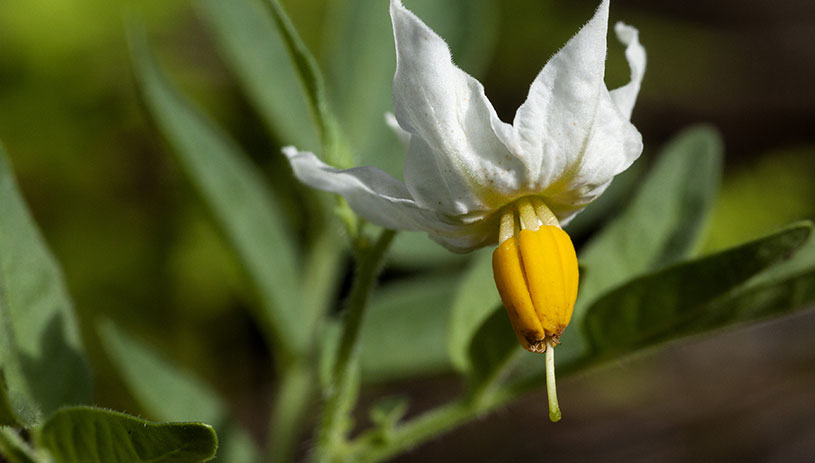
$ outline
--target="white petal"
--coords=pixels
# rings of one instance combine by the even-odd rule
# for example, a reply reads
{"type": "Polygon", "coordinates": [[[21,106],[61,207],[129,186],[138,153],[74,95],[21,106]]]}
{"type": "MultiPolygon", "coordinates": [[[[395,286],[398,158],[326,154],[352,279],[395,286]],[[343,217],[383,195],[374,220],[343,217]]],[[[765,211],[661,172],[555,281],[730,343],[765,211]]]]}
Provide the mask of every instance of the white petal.
{"type": "Polygon", "coordinates": [[[395,114],[400,126],[412,135],[404,172],[406,186],[418,204],[453,216],[500,207],[507,199],[506,195],[517,191],[526,170],[524,164],[512,154],[496,135],[496,131],[510,132],[510,126],[500,121],[479,82],[454,65],[447,46],[443,40],[397,0],[391,0],[391,12],[397,56],[397,67],[393,84],[393,101],[395,114]]]}
{"type": "Polygon", "coordinates": [[[537,181],[533,189],[540,190],[546,188],[575,168],[579,161],[595,120],[600,95],[606,90],[604,82],[608,12],[608,0],[604,0],[591,20],[557,53],[547,63],[531,85],[527,99],[517,111],[514,121],[515,136],[514,149],[525,153],[529,164],[537,166],[533,174],[537,181]]]}
{"type": "Polygon", "coordinates": [[[631,123],[619,111],[608,91],[604,87],[597,109],[597,122],[593,125],[578,165],[569,173],[550,186],[544,193],[548,205],[564,225],[573,215],[591,202],[603,192],[615,176],[628,168],[639,156],[643,148],[641,135],[631,123]]]}
{"type": "Polygon", "coordinates": [[[434,213],[417,206],[403,184],[378,168],[367,166],[341,170],[326,165],[311,152],[301,152],[289,145],[282,150],[289,160],[295,175],[302,182],[314,188],[342,195],[357,214],[369,221],[389,229],[425,230],[435,217],[434,213]]]}
{"type": "Polygon", "coordinates": [[[408,146],[410,142],[411,134],[403,129],[399,125],[397,120],[394,114],[390,112],[386,112],[384,116],[386,125],[390,128],[400,142],[406,147],[408,146]]]}
{"type": "Polygon", "coordinates": [[[646,53],[639,41],[638,29],[619,21],[615,26],[615,31],[619,40],[626,46],[625,55],[630,67],[631,75],[631,81],[627,84],[610,92],[612,98],[622,114],[626,117],[630,119],[634,104],[638,94],[646,66],[646,53]]]}
{"type": "Polygon", "coordinates": [[[416,204],[403,184],[379,169],[372,167],[361,167],[344,170],[339,170],[326,165],[311,152],[300,152],[294,146],[283,147],[283,152],[289,160],[296,177],[304,183],[314,188],[342,195],[356,213],[368,221],[389,229],[400,230],[419,230],[427,232],[431,238],[454,252],[467,252],[496,240],[497,218],[490,215],[470,215],[450,217],[435,211],[424,209],[416,204]]]}

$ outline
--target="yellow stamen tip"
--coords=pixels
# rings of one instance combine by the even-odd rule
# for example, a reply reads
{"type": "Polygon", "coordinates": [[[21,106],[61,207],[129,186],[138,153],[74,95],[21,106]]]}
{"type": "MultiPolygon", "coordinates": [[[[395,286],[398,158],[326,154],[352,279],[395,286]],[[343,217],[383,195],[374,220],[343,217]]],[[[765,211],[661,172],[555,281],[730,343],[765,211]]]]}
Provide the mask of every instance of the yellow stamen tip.
{"type": "Polygon", "coordinates": [[[517,338],[522,346],[530,352],[546,354],[547,391],[551,422],[559,421],[562,416],[558,404],[555,380],[554,349],[571,318],[577,294],[578,282],[578,268],[576,254],[570,238],[560,227],[555,216],[540,198],[522,198],[514,204],[504,208],[500,222],[499,244],[493,254],[493,269],[495,282],[517,338]],[[518,220],[520,227],[516,226],[516,211],[518,220]]]}
{"type": "MultiPolygon", "coordinates": [[[[493,253],[493,271],[496,285],[518,339],[525,348],[533,352],[543,352],[543,341],[548,338],[557,340],[570,321],[577,293],[578,279],[578,269],[576,255],[569,236],[559,227],[552,225],[542,225],[536,230],[524,229],[503,240],[493,253]]],[[[504,232],[512,228],[508,225],[503,227],[504,232]]]]}

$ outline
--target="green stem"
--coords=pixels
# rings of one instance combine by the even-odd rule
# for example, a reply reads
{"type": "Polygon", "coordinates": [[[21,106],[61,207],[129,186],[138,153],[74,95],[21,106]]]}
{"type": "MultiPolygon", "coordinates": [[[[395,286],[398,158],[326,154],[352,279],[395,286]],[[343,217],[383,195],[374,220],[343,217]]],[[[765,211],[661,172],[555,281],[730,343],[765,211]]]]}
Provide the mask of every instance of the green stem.
{"type": "Polygon", "coordinates": [[[267,461],[271,463],[284,463],[294,461],[294,455],[300,436],[304,429],[308,410],[315,391],[313,374],[305,365],[293,364],[283,372],[277,394],[269,428],[267,455],[267,461]]]}
{"type": "Polygon", "coordinates": [[[498,405],[495,401],[486,402],[482,401],[477,402],[462,398],[428,412],[394,429],[386,441],[382,440],[381,435],[375,432],[365,433],[353,442],[350,448],[348,461],[352,461],[361,463],[370,462],[386,461],[392,457],[421,443],[449,431],[466,422],[484,413],[498,405]]]}
{"type": "Polygon", "coordinates": [[[0,426],[0,457],[5,457],[10,463],[43,463],[43,459],[25,442],[14,428],[4,426],[0,426]]]}
{"type": "Polygon", "coordinates": [[[535,378],[534,382],[525,380],[494,389],[491,393],[478,394],[460,399],[426,413],[399,426],[388,434],[387,440],[383,440],[380,433],[373,431],[364,433],[350,444],[347,454],[347,460],[360,463],[384,461],[424,442],[451,431],[460,425],[486,414],[539,388],[542,378],[535,378]]]}
{"type": "Polygon", "coordinates": [[[354,394],[350,393],[354,382],[359,333],[370,293],[380,269],[385,253],[395,234],[392,230],[384,230],[373,246],[358,253],[359,263],[344,316],[343,329],[331,377],[331,387],[325,394],[325,403],[315,451],[315,460],[322,462],[330,461],[337,456],[338,451],[345,441],[345,433],[344,424],[354,404],[354,394]]]}

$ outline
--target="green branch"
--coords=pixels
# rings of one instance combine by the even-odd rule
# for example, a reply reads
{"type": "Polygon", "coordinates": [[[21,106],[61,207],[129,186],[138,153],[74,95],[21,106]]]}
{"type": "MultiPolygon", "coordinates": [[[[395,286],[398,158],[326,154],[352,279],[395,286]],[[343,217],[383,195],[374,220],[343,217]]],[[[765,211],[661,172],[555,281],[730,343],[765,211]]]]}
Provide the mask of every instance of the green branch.
{"type": "Polygon", "coordinates": [[[386,251],[396,232],[384,230],[374,245],[366,249],[361,249],[358,254],[359,264],[344,316],[343,329],[331,377],[330,387],[328,391],[324,391],[325,403],[315,451],[315,460],[322,462],[333,461],[345,443],[345,423],[355,402],[354,383],[357,378],[357,358],[359,334],[369,296],[378,274],[386,251]]]}

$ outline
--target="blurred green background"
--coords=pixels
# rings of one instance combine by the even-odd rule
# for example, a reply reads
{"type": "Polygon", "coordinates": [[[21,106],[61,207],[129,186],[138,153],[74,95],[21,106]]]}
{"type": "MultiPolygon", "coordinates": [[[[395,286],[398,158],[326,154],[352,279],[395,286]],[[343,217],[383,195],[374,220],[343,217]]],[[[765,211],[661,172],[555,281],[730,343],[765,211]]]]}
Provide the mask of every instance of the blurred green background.
{"type": "MultiPolygon", "coordinates": [[[[0,5],[0,138],[10,153],[25,196],[52,249],[63,265],[96,370],[98,404],[138,413],[106,361],[93,329],[100,314],[115,319],[215,385],[259,437],[263,435],[265,417],[254,405],[269,403],[269,355],[244,309],[250,302],[239,270],[142,107],[131,75],[123,18],[126,11],[146,24],[154,49],[173,79],[234,137],[259,164],[273,174],[283,168],[278,147],[288,141],[270,136],[226,65],[195,0],[1,0],[0,5]]],[[[742,461],[799,461],[815,452],[815,406],[805,406],[815,383],[814,315],[807,315],[688,344],[561,383],[561,401],[569,419],[556,426],[546,425],[546,398],[536,396],[403,457],[397,461],[535,461],[543,457],[579,461],[598,458],[613,461],[713,461],[736,458],[742,461]]],[[[642,164],[669,138],[690,123],[709,122],[721,130],[725,141],[726,172],[705,250],[719,249],[765,233],[794,220],[815,217],[815,3],[803,1],[772,2],[723,0],[672,2],[614,0],[611,21],[622,20],[638,27],[648,54],[648,68],[633,119],[646,141],[642,164]]],[[[495,4],[465,40],[482,41],[475,55],[451,45],[463,69],[481,78],[501,118],[510,121],[539,68],[592,14],[596,1],[514,0],[495,4]]],[[[343,6],[340,0],[284,0],[303,37],[326,69],[340,67],[326,38],[327,12],[343,6]]],[[[457,382],[442,375],[406,385],[418,405],[435,403],[457,391],[457,382]]],[[[628,74],[620,46],[611,38],[607,79],[610,88],[623,84],[628,74]]],[[[362,100],[349,102],[341,111],[352,111],[362,100]]],[[[374,396],[396,390],[381,385],[374,396]]]]}

